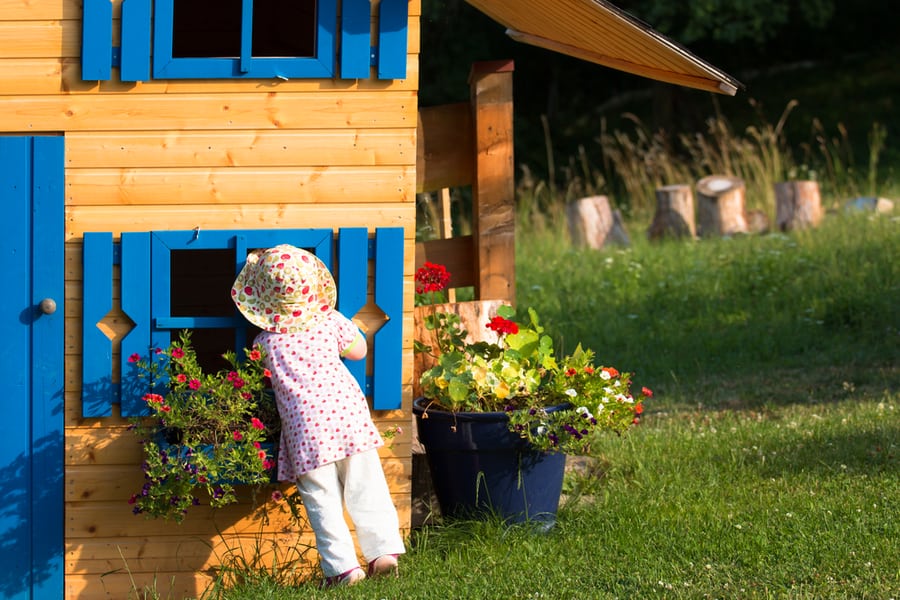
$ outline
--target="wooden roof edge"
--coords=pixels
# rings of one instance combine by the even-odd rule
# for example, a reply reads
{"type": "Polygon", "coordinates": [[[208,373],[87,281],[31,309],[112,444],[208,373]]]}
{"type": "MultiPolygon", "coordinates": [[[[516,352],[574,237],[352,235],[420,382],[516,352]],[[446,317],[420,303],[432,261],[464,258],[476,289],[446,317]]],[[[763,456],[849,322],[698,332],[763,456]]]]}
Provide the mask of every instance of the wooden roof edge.
{"type": "Polygon", "coordinates": [[[733,77],[709,63],[699,58],[684,46],[656,31],[652,26],[624,10],[614,5],[607,0],[589,0],[595,4],[600,6],[616,17],[639,29],[660,43],[702,69],[707,71],[722,81],[726,88],[733,88],[734,92],[723,92],[733,96],[738,89],[745,90],[745,85],[733,77]]]}
{"type": "MultiPolygon", "coordinates": [[[[579,47],[573,46],[554,40],[510,29],[505,32],[514,40],[572,56],[584,60],[640,76],[697,89],[734,96],[738,90],[743,88],[743,84],[724,74],[721,78],[718,72],[712,72],[710,77],[694,76],[650,67],[611,57],[579,47]]],[[[704,68],[708,73],[712,70],[704,68]]]]}

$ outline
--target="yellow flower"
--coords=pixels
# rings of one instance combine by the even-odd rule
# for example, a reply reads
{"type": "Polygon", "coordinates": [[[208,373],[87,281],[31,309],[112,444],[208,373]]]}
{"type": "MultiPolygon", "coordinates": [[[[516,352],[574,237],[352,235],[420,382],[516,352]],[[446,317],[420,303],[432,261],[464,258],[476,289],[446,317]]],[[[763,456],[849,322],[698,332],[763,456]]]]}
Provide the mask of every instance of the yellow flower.
{"type": "Polygon", "coordinates": [[[495,397],[502,400],[508,397],[510,393],[510,387],[506,382],[501,380],[493,389],[492,392],[495,397]]]}
{"type": "Polygon", "coordinates": [[[474,381],[479,385],[483,385],[487,377],[487,370],[485,366],[480,364],[476,364],[471,367],[471,373],[474,381]]]}

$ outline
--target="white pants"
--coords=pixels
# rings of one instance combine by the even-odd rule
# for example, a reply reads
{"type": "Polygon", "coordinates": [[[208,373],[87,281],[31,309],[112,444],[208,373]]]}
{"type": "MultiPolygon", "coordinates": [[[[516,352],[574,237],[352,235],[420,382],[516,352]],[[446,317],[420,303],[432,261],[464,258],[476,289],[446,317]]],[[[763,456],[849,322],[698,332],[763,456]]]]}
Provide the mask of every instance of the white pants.
{"type": "Polygon", "coordinates": [[[399,530],[399,522],[377,451],[371,450],[323,466],[298,477],[297,488],[303,501],[310,524],[314,532],[323,572],[326,577],[341,574],[359,565],[350,529],[344,517],[344,507],[355,525],[357,537],[363,555],[368,563],[383,554],[402,554],[405,549],[399,530]]]}

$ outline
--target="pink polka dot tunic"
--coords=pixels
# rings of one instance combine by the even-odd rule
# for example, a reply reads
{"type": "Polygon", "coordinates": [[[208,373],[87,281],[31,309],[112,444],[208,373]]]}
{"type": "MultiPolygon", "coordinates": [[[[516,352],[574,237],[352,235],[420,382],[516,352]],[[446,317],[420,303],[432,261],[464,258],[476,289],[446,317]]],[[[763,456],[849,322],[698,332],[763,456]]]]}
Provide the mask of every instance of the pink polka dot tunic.
{"type": "Polygon", "coordinates": [[[305,331],[297,333],[282,333],[260,332],[255,341],[266,353],[265,362],[272,374],[271,379],[282,424],[282,430],[278,458],[278,480],[295,482],[298,476],[322,466],[383,445],[383,441],[371,418],[366,398],[355,379],[341,360],[341,353],[348,349],[358,334],[357,326],[338,311],[331,311],[327,318],[305,331]]]}

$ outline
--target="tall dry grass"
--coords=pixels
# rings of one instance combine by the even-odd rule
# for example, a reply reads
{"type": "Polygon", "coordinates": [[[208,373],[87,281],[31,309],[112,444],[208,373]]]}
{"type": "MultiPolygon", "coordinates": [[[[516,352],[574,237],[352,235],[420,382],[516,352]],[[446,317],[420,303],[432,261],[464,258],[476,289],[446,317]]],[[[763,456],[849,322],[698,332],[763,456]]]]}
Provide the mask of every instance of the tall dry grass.
{"type": "Polygon", "coordinates": [[[750,100],[758,121],[738,131],[720,111],[707,118],[702,131],[673,133],[662,129],[652,130],[636,115],[629,113],[622,115],[630,127],[610,131],[602,120],[595,151],[580,146],[577,154],[561,165],[554,155],[552,133],[544,119],[543,130],[547,150],[548,178],[544,180],[535,177],[527,165],[522,165],[517,187],[518,209],[530,220],[539,225],[562,217],[564,204],[576,198],[594,194],[606,194],[629,217],[640,220],[648,218],[655,208],[655,190],[661,186],[677,184],[692,185],[705,176],[718,174],[742,178],[746,187],[745,203],[748,210],[760,210],[772,217],[775,211],[774,184],[788,180],[817,180],[826,206],[860,195],[875,195],[890,182],[882,177],[879,159],[886,147],[887,129],[878,122],[874,122],[868,135],[869,154],[867,164],[858,169],[847,128],[839,123],[831,135],[821,121],[813,118],[809,142],[796,142],[787,138],[785,125],[799,104],[794,100],[789,101],[776,121],[767,120],[755,102],[750,100]]]}

